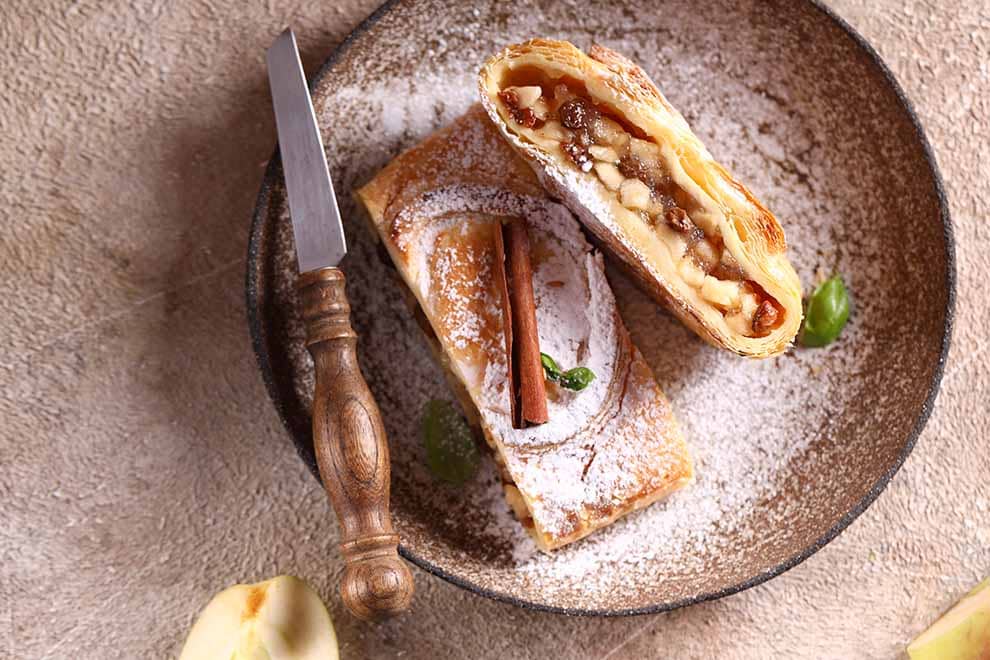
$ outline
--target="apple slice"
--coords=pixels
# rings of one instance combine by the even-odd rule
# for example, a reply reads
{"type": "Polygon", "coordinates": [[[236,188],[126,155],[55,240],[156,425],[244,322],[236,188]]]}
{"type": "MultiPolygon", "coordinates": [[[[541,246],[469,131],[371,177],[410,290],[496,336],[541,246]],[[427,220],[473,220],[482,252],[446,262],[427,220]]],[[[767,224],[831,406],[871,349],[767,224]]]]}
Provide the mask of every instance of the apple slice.
{"type": "Polygon", "coordinates": [[[978,585],[910,644],[907,650],[911,660],[985,660],[990,658],[990,577],[978,585]]]}
{"type": "Polygon", "coordinates": [[[181,653],[180,660],[339,660],[338,646],[332,621],[320,597],[301,579],[291,576],[280,576],[254,585],[235,585],[216,595],[204,609],[191,630],[181,653]]]}

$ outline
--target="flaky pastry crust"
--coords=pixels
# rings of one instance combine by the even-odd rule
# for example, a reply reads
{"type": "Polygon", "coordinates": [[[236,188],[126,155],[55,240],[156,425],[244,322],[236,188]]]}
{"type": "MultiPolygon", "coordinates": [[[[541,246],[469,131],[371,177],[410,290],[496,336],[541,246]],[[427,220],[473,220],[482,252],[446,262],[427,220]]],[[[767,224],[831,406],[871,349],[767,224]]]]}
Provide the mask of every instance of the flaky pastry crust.
{"type": "Polygon", "coordinates": [[[802,316],[801,284],[787,257],[783,230],[772,213],[745,187],[716,162],[679,113],[640,67],[612,50],[595,44],[587,54],[565,41],[536,39],[508,47],[486,62],[479,75],[481,99],[487,113],[512,146],[529,162],[550,194],[563,200],[603,245],[620,260],[644,290],[663,303],[699,335],[711,343],[745,356],[764,357],[779,354],[790,345],[799,329],[802,316]],[[692,199],[691,216],[703,219],[708,226],[716,227],[724,247],[744,272],[746,280],[757,285],[778,304],[782,319],[764,336],[749,336],[726,322],[723,312],[707,303],[678,273],[676,260],[658,246],[650,231],[622,220],[614,211],[614,194],[591,173],[579,169],[559,150],[540,143],[527,128],[519,126],[499,100],[499,94],[528,70],[550,80],[567,80],[581,85],[592,100],[659,145],[665,167],[674,183],[692,199]]]}
{"type": "Polygon", "coordinates": [[[568,209],[547,199],[533,172],[502,139],[479,105],[464,116],[399,156],[356,194],[368,211],[373,228],[394,263],[433,348],[468,416],[482,428],[499,466],[508,501],[541,550],[548,551],[566,545],[688,484],[693,478],[692,461],[669,404],[622,323],[604,275],[602,257],[587,244],[568,209]],[[593,365],[596,377],[584,392],[576,393],[549,388],[549,422],[537,427],[513,430],[509,413],[505,352],[493,270],[494,224],[506,216],[525,217],[529,225],[541,348],[568,366],[593,365]]]}

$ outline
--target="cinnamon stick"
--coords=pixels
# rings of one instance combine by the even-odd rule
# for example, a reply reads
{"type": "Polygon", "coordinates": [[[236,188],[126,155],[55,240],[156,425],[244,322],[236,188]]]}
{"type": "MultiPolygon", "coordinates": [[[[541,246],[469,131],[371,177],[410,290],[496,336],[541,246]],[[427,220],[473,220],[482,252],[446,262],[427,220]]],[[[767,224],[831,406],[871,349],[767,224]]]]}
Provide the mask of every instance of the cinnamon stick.
{"type": "Polygon", "coordinates": [[[510,409],[514,429],[548,422],[548,415],[544,374],[541,361],[532,278],[532,265],[530,259],[530,246],[525,221],[519,217],[500,223],[495,226],[495,273],[502,300],[503,320],[510,389],[510,409]]]}

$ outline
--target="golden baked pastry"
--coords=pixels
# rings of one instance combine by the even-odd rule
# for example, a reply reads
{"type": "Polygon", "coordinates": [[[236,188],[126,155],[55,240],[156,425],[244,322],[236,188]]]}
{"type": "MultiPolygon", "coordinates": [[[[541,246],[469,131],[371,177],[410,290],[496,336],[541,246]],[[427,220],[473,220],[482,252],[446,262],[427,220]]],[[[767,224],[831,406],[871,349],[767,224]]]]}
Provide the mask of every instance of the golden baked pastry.
{"type": "Polygon", "coordinates": [[[568,42],[538,39],[507,48],[487,61],[479,76],[481,97],[488,114],[515,149],[531,164],[550,194],[563,200],[603,245],[623,263],[647,292],[663,303],[704,339],[742,355],[761,357],[782,353],[799,330],[802,313],[800,281],[788,260],[783,231],[772,213],[715,161],[678,112],[669,103],[641,68],[612,50],[596,45],[586,54],[568,42]]]}
{"type": "Polygon", "coordinates": [[[668,402],[623,325],[605,277],[602,258],[586,241],[567,208],[548,199],[532,171],[503,140],[478,104],[464,116],[395,159],[357,194],[421,314],[423,323],[467,413],[483,431],[498,463],[509,504],[544,552],[576,540],[686,485],[693,477],[692,461],[668,402]],[[548,423],[519,430],[512,427],[502,312],[493,267],[495,232],[502,220],[524,217],[528,227],[540,349],[566,366],[588,366],[597,376],[582,392],[571,392],[548,384],[548,423]]]}

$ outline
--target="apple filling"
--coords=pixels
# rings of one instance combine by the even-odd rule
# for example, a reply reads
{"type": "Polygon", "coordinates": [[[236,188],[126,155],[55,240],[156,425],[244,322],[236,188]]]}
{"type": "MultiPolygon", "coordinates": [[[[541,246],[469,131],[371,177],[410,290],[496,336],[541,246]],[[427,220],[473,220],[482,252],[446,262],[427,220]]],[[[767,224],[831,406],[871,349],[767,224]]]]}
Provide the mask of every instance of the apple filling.
{"type": "Polygon", "coordinates": [[[765,336],[782,321],[781,307],[756,283],[748,279],[739,264],[725,247],[717,224],[701,214],[692,215],[690,209],[696,207],[690,195],[676,184],[665,167],[660,147],[605,108],[596,104],[575,84],[546,80],[545,84],[509,86],[497,95],[512,121],[545,144],[555,144],[573,165],[589,177],[594,177],[614,195],[618,205],[613,205],[614,211],[649,227],[670,251],[679,275],[705,301],[720,311],[730,328],[746,336],[765,336]]]}

